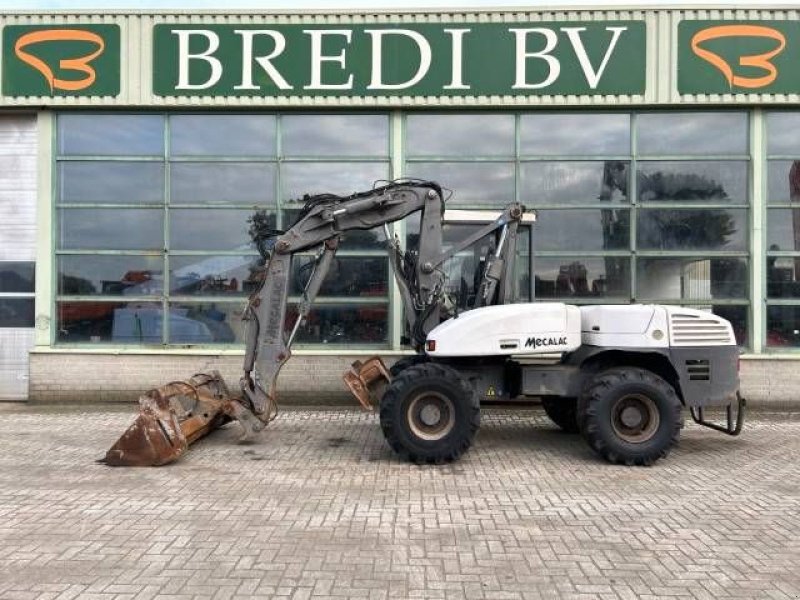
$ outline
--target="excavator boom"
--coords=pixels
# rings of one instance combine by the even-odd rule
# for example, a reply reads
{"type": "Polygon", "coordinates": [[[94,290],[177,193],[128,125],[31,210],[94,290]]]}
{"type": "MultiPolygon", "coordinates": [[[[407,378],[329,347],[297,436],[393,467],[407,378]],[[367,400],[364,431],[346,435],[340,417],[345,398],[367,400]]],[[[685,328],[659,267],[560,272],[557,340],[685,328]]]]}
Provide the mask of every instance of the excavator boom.
{"type": "MultiPolygon", "coordinates": [[[[291,346],[318,293],[338,248],[340,237],[348,231],[365,230],[396,222],[414,213],[420,212],[419,249],[415,252],[404,251],[399,239],[392,239],[386,227],[390,263],[403,300],[405,330],[412,345],[420,352],[428,332],[441,322],[446,298],[443,263],[492,232],[500,232],[498,244],[485,258],[484,274],[475,299],[475,307],[509,301],[516,244],[517,228],[525,209],[517,203],[507,206],[497,218],[448,250],[441,250],[444,203],[441,186],[431,181],[402,180],[348,196],[325,194],[309,197],[294,224],[283,233],[266,229],[258,216],[252,219],[251,235],[266,264],[259,287],[249,297],[244,317],[246,321],[245,356],[239,394],[233,396],[218,373],[199,374],[184,382],[172,382],[140,396],[140,413],[131,426],[107,453],[104,462],[113,466],[153,466],[171,463],[185,453],[188,445],[230,420],[236,420],[243,429],[243,439],[253,439],[277,414],[276,380],[282,367],[291,356],[291,346]],[[319,250],[294,322],[287,327],[287,307],[293,256],[312,249],[319,250]]],[[[389,372],[378,357],[357,364],[343,376],[346,384],[365,408],[370,407],[376,388],[390,380],[389,372]]]]}

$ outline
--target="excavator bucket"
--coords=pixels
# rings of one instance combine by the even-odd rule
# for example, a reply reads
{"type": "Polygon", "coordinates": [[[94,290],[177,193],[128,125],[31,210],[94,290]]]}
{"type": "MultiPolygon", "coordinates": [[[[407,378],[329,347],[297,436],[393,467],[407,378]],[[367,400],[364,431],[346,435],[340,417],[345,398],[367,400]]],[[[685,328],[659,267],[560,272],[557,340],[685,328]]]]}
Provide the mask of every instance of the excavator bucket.
{"type": "Polygon", "coordinates": [[[147,392],[139,398],[140,412],[133,423],[109,450],[101,461],[110,466],[158,466],[174,462],[186,452],[190,444],[206,435],[235,417],[240,410],[239,400],[231,396],[224,381],[217,371],[207,374],[197,374],[188,380],[172,382],[147,392]]]}
{"type": "Polygon", "coordinates": [[[367,410],[373,410],[372,398],[380,399],[386,386],[392,379],[391,374],[379,356],[369,358],[365,362],[357,361],[353,362],[350,369],[344,373],[343,378],[345,384],[363,407],[367,410]]]}

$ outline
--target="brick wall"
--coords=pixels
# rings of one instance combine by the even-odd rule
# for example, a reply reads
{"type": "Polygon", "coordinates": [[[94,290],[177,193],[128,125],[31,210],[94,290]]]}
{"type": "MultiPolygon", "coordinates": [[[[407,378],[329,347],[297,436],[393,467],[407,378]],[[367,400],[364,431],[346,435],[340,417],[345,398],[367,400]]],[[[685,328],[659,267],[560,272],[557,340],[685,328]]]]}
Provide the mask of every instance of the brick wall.
{"type": "MultiPolygon", "coordinates": [[[[195,373],[216,369],[220,371],[232,387],[237,387],[241,372],[242,355],[219,356],[133,355],[35,353],[30,356],[30,399],[36,401],[56,402],[67,401],[134,401],[143,391],[177,379],[184,379],[195,373]]],[[[365,357],[352,355],[330,356],[296,355],[286,364],[278,380],[279,400],[283,403],[306,404],[328,404],[355,403],[341,380],[341,375],[353,361],[365,357]]],[[[800,409],[800,361],[743,359],[741,363],[741,389],[751,406],[780,409],[800,409]]],[[[397,357],[386,357],[387,365],[397,357]]]]}
{"type": "Polygon", "coordinates": [[[748,401],[748,406],[784,410],[800,410],[800,360],[758,359],[742,359],[740,369],[741,388],[742,394],[748,401]]]}
{"type": "MultiPolygon", "coordinates": [[[[242,355],[208,356],[136,355],[32,353],[30,359],[30,399],[34,401],[56,402],[65,401],[133,401],[144,391],[171,381],[186,379],[194,373],[219,370],[233,390],[237,389],[242,372],[242,355]]],[[[345,402],[354,402],[341,379],[342,375],[352,362],[365,356],[312,356],[302,355],[292,357],[284,367],[278,379],[279,401],[301,404],[333,404],[345,402]]]]}

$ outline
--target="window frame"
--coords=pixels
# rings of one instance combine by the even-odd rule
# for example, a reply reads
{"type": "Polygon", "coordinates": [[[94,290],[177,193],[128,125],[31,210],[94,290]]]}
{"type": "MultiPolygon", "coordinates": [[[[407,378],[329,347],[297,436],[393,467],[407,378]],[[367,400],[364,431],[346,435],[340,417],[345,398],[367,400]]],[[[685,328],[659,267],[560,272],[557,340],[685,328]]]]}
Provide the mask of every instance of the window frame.
{"type": "MultiPolygon", "coordinates": [[[[628,247],[620,250],[582,251],[535,250],[527,256],[531,274],[536,272],[536,258],[629,257],[630,297],[547,297],[546,301],[560,301],[572,304],[626,304],[637,301],[638,258],[714,256],[743,258],[747,261],[748,288],[746,297],[741,299],[713,299],[708,302],[682,301],[674,298],[646,299],[648,303],[670,303],[703,308],[714,306],[744,306],[747,316],[748,339],[745,348],[757,351],[766,346],[765,330],[766,312],[755,306],[760,284],[762,297],[766,299],[765,277],[760,275],[767,249],[756,245],[763,239],[753,230],[756,208],[766,217],[766,177],[761,171],[767,164],[766,146],[759,150],[765,134],[757,135],[758,128],[766,129],[758,109],[715,107],[674,108],[669,110],[604,107],[599,109],[541,110],[495,110],[487,114],[512,114],[514,121],[514,156],[487,155],[437,156],[425,154],[411,155],[406,144],[407,119],[415,114],[438,115],[454,114],[440,109],[422,112],[404,109],[337,111],[252,111],[238,114],[275,115],[275,157],[199,155],[195,157],[170,155],[170,117],[178,115],[208,115],[209,111],[134,111],[115,113],[104,110],[80,114],[145,114],[162,116],[164,131],[164,156],[59,155],[58,150],[59,117],[74,111],[54,111],[51,160],[52,186],[50,204],[53,215],[50,309],[51,313],[50,342],[52,346],[85,348],[88,344],[59,341],[57,327],[58,301],[121,301],[120,296],[65,296],[58,293],[59,255],[162,256],[164,275],[163,292],[159,297],[164,313],[161,349],[198,348],[220,350],[240,350],[241,344],[169,344],[169,303],[242,303],[242,297],[173,295],[170,290],[170,256],[258,256],[256,251],[176,251],[62,250],[58,248],[58,210],[62,208],[140,208],[131,204],[97,205],[85,203],[62,204],[57,201],[58,165],[64,161],[126,161],[137,160],[162,161],[165,166],[163,205],[156,205],[164,211],[164,249],[169,248],[171,209],[253,209],[252,205],[236,203],[192,203],[172,205],[170,201],[170,165],[179,162],[259,162],[275,164],[274,206],[278,214],[277,227],[286,227],[286,210],[296,208],[283,200],[283,165],[312,162],[368,162],[385,164],[388,180],[413,174],[413,164],[419,162],[456,162],[511,163],[513,167],[513,199],[520,201],[523,166],[530,162],[600,162],[623,159],[629,163],[627,203],[585,202],[556,206],[541,205],[537,210],[622,209],[630,211],[630,234],[628,247]],[[678,112],[735,112],[743,114],[747,122],[747,154],[715,155],[637,155],[638,114],[678,112]],[[637,163],[658,160],[689,161],[698,160],[741,160],[747,163],[747,203],[665,202],[638,202],[637,163]],[[747,212],[744,250],[739,251],[641,250],[637,248],[638,212],[649,208],[744,208],[747,212]],[[521,153],[521,123],[523,115],[558,114],[626,114],[629,120],[630,144],[627,154],[601,155],[535,155],[521,153]],[[281,115],[301,116],[305,114],[382,115],[386,123],[386,153],[380,156],[283,156],[281,149],[281,115]],[[759,328],[754,330],[754,314],[758,314],[759,328]]],[[[301,350],[320,352],[365,351],[370,350],[399,351],[402,322],[401,300],[393,277],[389,275],[386,295],[378,297],[320,297],[318,304],[329,304],[386,305],[388,310],[387,343],[376,345],[361,343],[335,345],[305,344],[298,346],[301,350]]],[[[381,249],[341,250],[339,256],[383,257],[386,253],[381,249]]],[[[405,223],[399,222],[389,228],[405,242],[405,223]]],[[[108,341],[90,346],[143,348],[108,341]]],[[[153,301],[153,296],[125,296],[126,301],[153,301]]],[[[535,278],[531,275],[529,294],[535,300],[535,278]]],[[[458,112],[462,115],[481,114],[480,109],[458,112]]],[[[289,303],[297,302],[300,297],[292,296],[289,303]]],[[[535,226],[531,231],[532,242],[536,234],[535,226]]]]}
{"type": "MultiPolygon", "coordinates": [[[[165,349],[208,348],[223,351],[241,349],[241,342],[197,344],[169,343],[169,304],[216,304],[244,305],[247,296],[213,296],[172,294],[170,289],[171,257],[251,256],[255,259],[261,257],[253,246],[246,250],[171,250],[170,236],[172,212],[191,209],[214,210],[249,210],[275,207],[278,228],[287,227],[285,211],[298,207],[283,204],[281,165],[288,163],[319,162],[367,162],[384,164],[388,178],[393,178],[392,160],[393,138],[392,115],[390,111],[304,112],[274,111],[231,112],[226,114],[272,115],[276,119],[274,146],[274,156],[170,155],[170,117],[187,115],[198,116],[213,114],[206,111],[157,111],[113,112],[100,110],[81,114],[114,115],[161,115],[164,139],[162,155],[125,156],[115,155],[64,155],[59,153],[60,116],[77,113],[65,110],[54,112],[51,161],[52,185],[50,206],[52,211],[52,248],[53,266],[51,276],[50,308],[53,325],[50,329],[50,345],[64,348],[160,348],[165,349]],[[164,164],[163,199],[159,204],[105,203],[60,203],[58,197],[59,165],[71,161],[94,162],[127,162],[144,161],[164,164]],[[382,115],[386,122],[386,147],[384,156],[348,156],[343,158],[311,155],[286,157],[281,152],[281,117],[285,115],[300,116],[305,114],[324,116],[328,114],[367,115],[382,115]],[[143,207],[163,210],[163,250],[76,250],[60,248],[59,225],[59,211],[63,209],[134,209],[143,207]],[[273,204],[257,205],[237,202],[171,204],[170,170],[173,163],[217,163],[221,162],[274,164],[275,168],[273,204]],[[161,344],[128,344],[111,341],[91,342],[74,342],[59,340],[58,307],[61,302],[160,303],[163,316],[162,321],[161,344]],[[67,295],[59,293],[60,256],[78,256],[82,255],[135,256],[160,257],[163,262],[162,294],[121,296],[103,295],[67,295]]],[[[394,280],[389,276],[386,295],[378,297],[319,297],[316,303],[321,305],[346,303],[355,307],[385,305],[388,315],[386,344],[298,344],[299,349],[341,351],[356,348],[388,349],[392,347],[394,280]]],[[[343,249],[336,254],[341,257],[356,256],[381,257],[386,252],[370,249],[343,249]]],[[[300,302],[301,296],[289,296],[289,304],[300,302]]],[[[302,256],[313,256],[315,252],[303,252],[302,256]]]]}
{"type": "Polygon", "coordinates": [[[764,352],[768,354],[800,354],[800,346],[790,346],[770,345],[769,312],[770,307],[800,307],[800,297],[769,298],[769,280],[768,263],[771,258],[789,258],[800,259],[800,250],[771,250],[769,230],[770,212],[774,210],[800,210],[800,202],[782,201],[773,202],[770,196],[770,183],[769,178],[771,162],[800,161],[800,147],[796,153],[771,153],[769,146],[769,118],[771,114],[800,113],[797,109],[772,107],[758,111],[763,138],[761,163],[763,170],[761,192],[762,203],[761,212],[763,231],[759,260],[764,273],[760,278],[763,309],[760,321],[763,333],[761,343],[764,352]]]}

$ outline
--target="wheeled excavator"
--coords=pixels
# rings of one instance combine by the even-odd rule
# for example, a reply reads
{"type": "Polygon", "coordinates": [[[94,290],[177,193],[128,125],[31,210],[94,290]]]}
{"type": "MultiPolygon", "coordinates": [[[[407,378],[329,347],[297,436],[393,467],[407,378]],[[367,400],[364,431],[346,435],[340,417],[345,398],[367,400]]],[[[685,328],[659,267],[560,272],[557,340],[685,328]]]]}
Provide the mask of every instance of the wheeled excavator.
{"type": "Polygon", "coordinates": [[[140,397],[140,414],[102,460],[112,466],[163,465],[179,459],[191,443],[229,421],[238,421],[244,441],[255,438],[277,414],[277,377],[325,279],[342,238],[347,232],[384,227],[389,260],[402,300],[405,337],[416,352],[387,367],[379,356],[356,362],[344,376],[345,385],[365,408],[377,407],[384,436],[395,453],[418,464],[456,461],[471,445],[480,423],[481,403],[538,397],[552,420],[564,430],[580,432],[595,452],[613,464],[648,465],[665,456],[677,442],[686,407],[696,423],[736,436],[743,427],[745,403],[739,392],[738,350],[730,322],[706,311],[661,305],[606,305],[576,306],[553,302],[521,302],[514,279],[520,224],[535,222],[535,215],[516,202],[499,211],[446,211],[443,188],[434,181],[401,180],[347,196],[324,194],[308,197],[294,224],[285,231],[270,229],[264,219],[252,219],[251,234],[264,261],[259,285],[247,300],[245,356],[239,394],[232,394],[218,372],[201,374],[148,391],[140,397]],[[475,296],[468,307],[459,308],[448,290],[446,262],[482,242],[475,296]],[[293,258],[316,249],[317,253],[294,320],[286,320],[293,258]],[[408,249],[390,231],[388,225],[419,212],[418,248],[408,249]],[[445,247],[442,224],[452,219],[477,225],[469,236],[445,247]],[[716,406],[724,412],[723,424],[707,419],[704,410],[716,406]]]}

